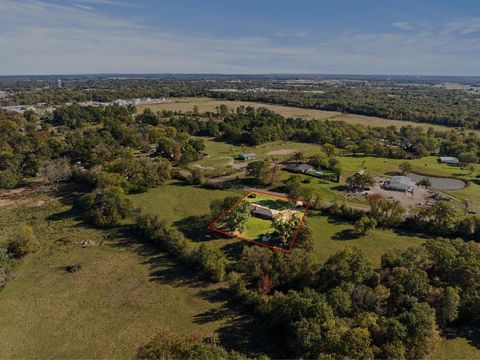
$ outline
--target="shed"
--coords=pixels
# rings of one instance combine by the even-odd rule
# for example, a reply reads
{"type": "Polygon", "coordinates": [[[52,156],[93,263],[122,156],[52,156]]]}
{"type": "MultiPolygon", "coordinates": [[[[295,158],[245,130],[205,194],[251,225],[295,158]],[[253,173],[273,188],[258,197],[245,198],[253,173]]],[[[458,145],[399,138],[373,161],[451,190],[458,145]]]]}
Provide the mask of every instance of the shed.
{"type": "Polygon", "coordinates": [[[460,163],[459,159],[455,157],[446,156],[444,157],[440,157],[439,160],[442,163],[453,165],[458,165],[460,163]]]}
{"type": "Polygon", "coordinates": [[[391,180],[385,184],[385,188],[390,189],[388,190],[402,191],[404,192],[413,190],[413,189],[416,185],[416,184],[413,180],[406,176],[393,176],[391,180]]]}
{"type": "Polygon", "coordinates": [[[240,158],[245,161],[252,160],[256,158],[256,153],[244,153],[240,155],[240,158]]]}

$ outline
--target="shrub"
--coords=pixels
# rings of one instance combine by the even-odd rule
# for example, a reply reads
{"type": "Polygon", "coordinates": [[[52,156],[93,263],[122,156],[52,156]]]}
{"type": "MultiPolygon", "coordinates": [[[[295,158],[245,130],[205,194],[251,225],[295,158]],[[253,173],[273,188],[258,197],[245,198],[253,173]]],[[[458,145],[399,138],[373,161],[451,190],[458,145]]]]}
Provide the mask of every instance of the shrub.
{"type": "Polygon", "coordinates": [[[20,178],[16,172],[9,170],[3,170],[5,171],[0,171],[0,188],[3,189],[11,189],[18,185],[20,178]]]}
{"type": "Polygon", "coordinates": [[[198,339],[186,337],[167,329],[162,329],[153,339],[143,346],[138,349],[136,356],[137,359],[182,359],[186,357],[188,351],[198,339]]]}
{"type": "Polygon", "coordinates": [[[111,188],[98,189],[84,196],[77,202],[76,207],[86,212],[87,216],[92,223],[100,227],[107,227],[117,225],[130,214],[132,208],[130,200],[125,197],[123,189],[114,187],[109,187],[111,188]]]}
{"type": "Polygon", "coordinates": [[[40,246],[40,244],[34,233],[33,229],[29,225],[24,225],[16,235],[9,243],[7,249],[9,253],[16,257],[21,257],[29,253],[37,251],[40,246]]]}

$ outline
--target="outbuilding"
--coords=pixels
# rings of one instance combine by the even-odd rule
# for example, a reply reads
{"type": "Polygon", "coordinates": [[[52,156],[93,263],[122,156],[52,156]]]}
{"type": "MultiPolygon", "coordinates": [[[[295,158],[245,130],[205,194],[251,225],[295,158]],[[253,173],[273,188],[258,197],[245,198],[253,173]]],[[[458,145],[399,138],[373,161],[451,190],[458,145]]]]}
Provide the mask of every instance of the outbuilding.
{"type": "Polygon", "coordinates": [[[446,156],[444,157],[440,157],[439,160],[442,164],[443,163],[451,165],[458,165],[460,163],[459,159],[455,157],[446,156]]]}
{"type": "Polygon", "coordinates": [[[240,158],[245,161],[252,160],[256,158],[256,153],[244,153],[240,155],[240,158]]]}
{"type": "Polygon", "coordinates": [[[389,190],[400,191],[406,192],[407,191],[413,191],[413,189],[416,185],[416,184],[413,180],[406,176],[393,176],[391,180],[389,182],[385,183],[384,187],[389,190]]]}

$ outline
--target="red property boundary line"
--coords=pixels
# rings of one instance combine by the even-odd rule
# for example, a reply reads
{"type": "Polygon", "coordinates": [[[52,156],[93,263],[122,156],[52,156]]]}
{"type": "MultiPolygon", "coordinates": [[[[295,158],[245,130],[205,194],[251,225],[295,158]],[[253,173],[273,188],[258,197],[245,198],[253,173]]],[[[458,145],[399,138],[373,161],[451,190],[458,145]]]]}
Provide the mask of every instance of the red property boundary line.
{"type": "Polygon", "coordinates": [[[219,215],[207,228],[208,229],[222,234],[230,237],[234,237],[254,244],[272,249],[278,251],[286,253],[290,253],[294,245],[300,230],[304,222],[307,215],[308,210],[310,206],[310,201],[297,199],[298,198],[291,198],[287,196],[273,194],[254,190],[256,191],[250,191],[245,194],[236,202],[228,209],[219,215]],[[241,203],[241,202],[251,194],[256,194],[254,193],[279,198],[286,199],[293,202],[301,202],[306,205],[300,222],[293,239],[290,243],[287,249],[266,244],[250,239],[245,238],[231,233],[220,230],[214,227],[214,225],[241,203]]]}

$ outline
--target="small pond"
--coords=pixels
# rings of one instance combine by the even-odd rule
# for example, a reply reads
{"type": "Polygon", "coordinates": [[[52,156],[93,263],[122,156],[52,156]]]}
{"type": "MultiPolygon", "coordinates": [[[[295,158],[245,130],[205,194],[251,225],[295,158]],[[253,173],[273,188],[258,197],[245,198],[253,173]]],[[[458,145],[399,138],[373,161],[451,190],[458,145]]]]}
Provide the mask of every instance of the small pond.
{"type": "Polygon", "coordinates": [[[407,176],[411,179],[417,183],[426,178],[429,179],[432,185],[432,189],[441,190],[457,190],[465,188],[467,184],[465,181],[459,179],[429,176],[422,175],[414,173],[408,173],[407,176]]]}

